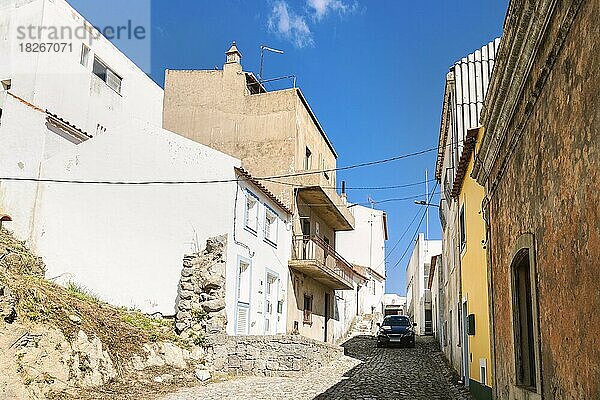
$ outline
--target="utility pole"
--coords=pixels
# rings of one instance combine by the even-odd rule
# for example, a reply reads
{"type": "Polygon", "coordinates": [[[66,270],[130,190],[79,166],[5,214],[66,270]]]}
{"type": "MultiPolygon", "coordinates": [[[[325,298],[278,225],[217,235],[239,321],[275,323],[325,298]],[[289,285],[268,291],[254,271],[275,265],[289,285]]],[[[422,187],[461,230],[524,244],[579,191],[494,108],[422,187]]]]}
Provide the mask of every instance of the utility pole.
{"type": "Polygon", "coordinates": [[[374,216],[373,213],[375,201],[369,194],[368,199],[368,201],[371,205],[371,211],[369,220],[370,226],[370,236],[369,257],[369,268],[372,269],[372,254],[373,234],[373,220],[374,216]]]}
{"type": "Polygon", "coordinates": [[[428,178],[428,172],[426,168],[425,175],[425,185],[426,189],[425,193],[426,211],[426,240],[429,240],[429,205],[428,178]]]}

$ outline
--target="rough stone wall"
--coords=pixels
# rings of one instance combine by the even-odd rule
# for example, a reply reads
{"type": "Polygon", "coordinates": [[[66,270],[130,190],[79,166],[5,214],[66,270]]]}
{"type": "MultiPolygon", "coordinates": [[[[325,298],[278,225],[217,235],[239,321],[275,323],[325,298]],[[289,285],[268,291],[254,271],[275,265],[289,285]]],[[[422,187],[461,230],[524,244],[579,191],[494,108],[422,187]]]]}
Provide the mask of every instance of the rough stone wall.
{"type": "Polygon", "coordinates": [[[225,303],[226,255],[227,235],[207,239],[205,249],[197,254],[185,255],[178,289],[176,323],[176,329],[188,337],[195,334],[202,336],[206,333],[212,334],[225,333],[227,322],[225,303]]]}
{"type": "Polygon", "coordinates": [[[535,237],[543,399],[600,399],[600,310],[600,215],[599,211],[600,153],[599,133],[600,129],[600,39],[600,1],[584,1],[542,89],[536,84],[557,36],[558,27],[572,1],[559,2],[532,68],[532,72],[509,129],[518,130],[518,121],[531,112],[523,128],[523,134],[512,154],[495,193],[490,199],[491,233],[491,262],[497,399],[508,399],[515,380],[514,342],[511,306],[510,271],[512,252],[516,240],[521,234],[532,233],[535,237]],[[531,109],[526,106],[527,99],[537,91],[540,97],[531,109]]]}
{"type": "Polygon", "coordinates": [[[208,337],[206,345],[207,357],[215,371],[236,375],[277,376],[296,376],[309,370],[313,370],[325,365],[342,356],[344,352],[341,347],[306,338],[298,335],[254,336],[236,336],[215,335],[208,337]]]}

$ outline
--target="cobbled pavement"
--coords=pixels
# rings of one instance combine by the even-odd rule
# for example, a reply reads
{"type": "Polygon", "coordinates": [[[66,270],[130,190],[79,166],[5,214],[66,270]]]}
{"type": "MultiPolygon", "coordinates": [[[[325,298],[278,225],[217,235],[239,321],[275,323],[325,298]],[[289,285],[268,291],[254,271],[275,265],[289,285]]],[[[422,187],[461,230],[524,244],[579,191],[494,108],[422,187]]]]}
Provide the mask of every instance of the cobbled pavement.
{"type": "Polygon", "coordinates": [[[285,399],[348,400],[376,400],[399,399],[424,400],[472,400],[467,390],[456,384],[457,376],[452,373],[431,337],[419,337],[415,348],[376,348],[374,336],[354,336],[343,344],[346,355],[327,366],[308,373],[298,378],[258,377],[247,377],[183,389],[162,399],[165,400],[198,400],[249,399],[281,400],[285,399]]]}

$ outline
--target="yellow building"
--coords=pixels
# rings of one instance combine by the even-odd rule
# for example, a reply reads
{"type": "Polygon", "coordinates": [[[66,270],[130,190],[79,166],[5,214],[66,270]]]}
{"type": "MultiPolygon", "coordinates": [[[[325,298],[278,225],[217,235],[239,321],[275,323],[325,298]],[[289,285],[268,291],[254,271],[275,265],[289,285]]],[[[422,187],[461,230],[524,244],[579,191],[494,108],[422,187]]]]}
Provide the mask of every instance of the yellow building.
{"type": "Polygon", "coordinates": [[[453,196],[458,197],[459,213],[459,231],[462,301],[465,338],[468,342],[468,353],[469,388],[476,399],[492,399],[492,373],[490,345],[490,327],[487,270],[487,258],[485,224],[482,211],[482,202],[484,198],[484,189],[470,176],[473,166],[474,150],[478,149],[480,140],[483,135],[483,128],[468,130],[460,160],[457,167],[456,180],[453,186],[453,196]]]}

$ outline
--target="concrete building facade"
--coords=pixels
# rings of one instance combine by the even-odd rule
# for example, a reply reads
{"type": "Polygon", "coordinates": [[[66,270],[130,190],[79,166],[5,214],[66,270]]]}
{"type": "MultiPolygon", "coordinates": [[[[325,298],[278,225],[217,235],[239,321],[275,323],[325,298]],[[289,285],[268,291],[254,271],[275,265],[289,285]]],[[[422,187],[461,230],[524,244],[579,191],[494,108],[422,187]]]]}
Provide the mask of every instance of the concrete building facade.
{"type": "Polygon", "coordinates": [[[355,230],[336,233],[336,238],[338,251],[354,266],[355,270],[360,272],[366,279],[362,286],[357,289],[357,315],[374,315],[375,320],[379,318],[383,312],[383,299],[385,288],[386,267],[385,262],[385,244],[388,237],[386,212],[359,205],[350,205],[349,208],[355,220],[355,230]]]}
{"type": "Polygon", "coordinates": [[[497,399],[600,399],[600,347],[597,332],[600,327],[600,298],[598,294],[600,247],[599,183],[600,179],[600,98],[598,94],[600,87],[600,23],[600,2],[590,0],[574,0],[558,2],[542,0],[534,2],[510,1],[504,27],[503,37],[481,120],[485,130],[471,175],[486,188],[483,208],[487,231],[493,347],[494,393],[497,399]]]}
{"type": "MultiPolygon", "coordinates": [[[[463,293],[461,260],[465,255],[466,247],[466,220],[464,196],[460,202],[458,197],[472,148],[466,149],[469,142],[468,132],[479,127],[479,120],[498,48],[501,39],[496,39],[458,61],[451,67],[446,78],[436,168],[436,177],[442,190],[440,206],[440,219],[442,227],[442,264],[439,272],[443,282],[443,304],[439,304],[439,310],[443,310],[443,348],[447,358],[469,387],[471,378],[479,383],[480,377],[479,362],[487,363],[487,353],[473,355],[469,348],[469,337],[465,328],[469,314],[469,298],[463,293]],[[471,376],[471,364],[477,364],[477,371],[471,376]]],[[[475,262],[469,268],[482,276],[484,272],[475,260],[468,260],[475,262]]],[[[485,382],[489,382],[488,368],[486,363],[484,376],[485,382]]],[[[472,299],[471,306],[480,300],[472,299]]]]}
{"type": "Polygon", "coordinates": [[[383,301],[384,305],[384,316],[391,315],[406,315],[406,297],[395,294],[389,294],[385,293],[383,301]]]}
{"type": "Polygon", "coordinates": [[[342,323],[336,300],[336,290],[354,290],[352,265],[341,256],[336,248],[336,232],[354,229],[354,217],[347,208],[345,201],[335,190],[336,178],[335,171],[337,154],[301,91],[297,88],[268,92],[252,73],[242,71],[241,54],[234,43],[226,53],[226,61],[222,70],[165,71],[164,127],[200,143],[207,145],[240,159],[244,168],[259,177],[279,177],[263,181],[264,185],[293,211],[292,225],[293,239],[288,288],[288,332],[296,332],[312,338],[332,342],[337,339],[336,324],[342,323]]]}
{"type": "MultiPolygon", "coordinates": [[[[87,50],[88,63],[83,62],[84,42],[73,45],[77,52],[28,53],[10,52],[13,37],[0,39],[0,53],[11,55],[0,59],[0,76],[3,83],[0,128],[0,169],[7,180],[0,181],[0,208],[13,216],[13,232],[44,259],[48,278],[60,283],[75,282],[112,304],[170,316],[175,315],[184,255],[201,251],[209,237],[226,237],[225,305],[228,333],[274,334],[286,332],[287,283],[289,276],[287,265],[291,250],[291,213],[284,204],[240,167],[240,160],[161,128],[162,90],[107,40],[102,38],[95,40],[87,50]],[[118,71],[119,85],[109,84],[94,72],[93,62],[100,58],[106,67],[118,71]],[[33,74],[19,68],[30,57],[37,57],[38,69],[33,74]],[[258,288],[255,296],[241,298],[246,292],[239,283],[258,288]],[[244,323],[239,323],[240,303],[248,308],[244,323]],[[245,259],[247,273],[240,278],[240,267],[245,259]],[[185,184],[162,184],[158,182],[189,182],[185,184]]],[[[41,21],[58,26],[92,26],[64,1],[36,0],[3,4],[0,13],[0,32],[9,32],[15,24],[36,25],[41,21]]]]}
{"type": "Polygon", "coordinates": [[[417,326],[416,331],[419,335],[431,334],[432,324],[431,293],[428,288],[429,276],[431,257],[441,253],[442,249],[442,240],[426,240],[424,234],[420,233],[417,238],[406,271],[407,293],[406,300],[407,314],[417,326]]]}
{"type": "Polygon", "coordinates": [[[481,241],[485,239],[482,234],[481,202],[483,193],[473,180],[464,177],[469,173],[482,110],[500,41],[496,39],[455,63],[447,74],[442,112],[438,156],[436,164],[436,176],[442,189],[442,197],[440,205],[440,217],[443,233],[443,248],[442,265],[439,274],[443,279],[442,297],[443,303],[437,307],[444,312],[442,317],[444,332],[442,345],[449,360],[478,398],[487,399],[491,397],[491,376],[489,342],[489,334],[487,306],[487,292],[483,289],[487,283],[484,251],[481,241]],[[472,323],[478,324],[474,329],[470,330],[472,323]]]}

